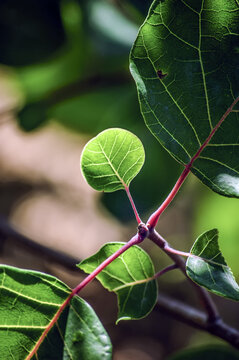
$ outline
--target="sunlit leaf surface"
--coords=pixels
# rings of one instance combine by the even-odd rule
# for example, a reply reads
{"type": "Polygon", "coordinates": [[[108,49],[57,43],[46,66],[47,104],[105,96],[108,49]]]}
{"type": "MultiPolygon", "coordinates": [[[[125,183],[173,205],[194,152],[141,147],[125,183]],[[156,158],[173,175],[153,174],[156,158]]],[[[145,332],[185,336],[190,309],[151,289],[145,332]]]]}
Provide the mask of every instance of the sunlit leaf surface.
{"type": "Polygon", "coordinates": [[[218,295],[238,301],[239,301],[239,288],[230,269],[227,265],[219,248],[218,241],[218,229],[213,229],[202,234],[195,242],[191,250],[191,254],[197,257],[189,257],[186,264],[186,270],[189,277],[198,284],[205,287],[212,292],[218,295]]]}
{"type": "MultiPolygon", "coordinates": [[[[180,162],[184,164],[188,163],[206,139],[227,109],[239,94],[239,2],[234,0],[169,0],[161,1],[154,1],[147,18],[140,30],[131,54],[131,71],[137,85],[141,109],[147,125],[151,131],[163,146],[180,162]]],[[[197,177],[213,190],[223,195],[239,197],[239,113],[234,112],[225,120],[215,134],[209,145],[202,152],[197,160],[193,163],[192,171],[197,177]]]]}
{"type": "MultiPolygon", "coordinates": [[[[138,246],[133,246],[115,260],[102,271],[97,277],[104,287],[110,291],[113,291],[117,294],[119,307],[118,320],[139,319],[145,316],[151,311],[155,304],[157,299],[157,284],[156,280],[144,281],[154,276],[154,268],[151,260],[147,253],[138,246]]],[[[100,251],[91,257],[81,262],[78,266],[87,273],[91,273],[98,265],[124,245],[124,243],[108,243],[100,249],[100,251]]]]}
{"type": "Polygon", "coordinates": [[[111,192],[128,187],[131,181],[137,174],[140,170],[144,162],[145,157],[143,145],[139,139],[133,134],[126,130],[115,128],[113,129],[109,129],[102,132],[87,143],[82,153],[81,162],[82,173],[89,184],[95,189],[100,191],[111,192]]]}
{"type": "MultiPolygon", "coordinates": [[[[0,358],[4,360],[11,359],[23,360],[31,353],[40,337],[64,301],[69,295],[71,291],[65,284],[52,276],[33,271],[23,270],[7,266],[0,266],[0,358]]],[[[32,358],[36,360],[55,360],[64,359],[79,360],[79,354],[81,354],[80,360],[102,360],[111,360],[111,343],[105,330],[91,307],[83,300],[77,296],[72,299],[70,306],[62,314],[57,323],[49,333],[41,345],[37,353],[32,358]]]]}

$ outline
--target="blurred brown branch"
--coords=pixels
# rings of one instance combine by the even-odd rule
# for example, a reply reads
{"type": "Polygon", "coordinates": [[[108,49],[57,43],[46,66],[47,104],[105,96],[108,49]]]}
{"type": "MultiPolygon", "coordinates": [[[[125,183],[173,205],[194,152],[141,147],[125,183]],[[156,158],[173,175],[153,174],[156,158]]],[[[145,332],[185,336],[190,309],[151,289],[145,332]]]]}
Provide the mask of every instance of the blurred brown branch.
{"type": "Polygon", "coordinates": [[[47,259],[63,266],[71,270],[75,270],[79,271],[75,265],[80,262],[80,259],[74,258],[68,255],[39,244],[22,234],[18,231],[11,225],[9,223],[4,217],[0,217],[0,244],[3,243],[6,238],[12,238],[16,240],[24,246],[30,250],[36,252],[39,256],[47,258],[47,259]]]}
{"type": "Polygon", "coordinates": [[[178,300],[171,298],[168,296],[160,293],[157,302],[158,308],[161,312],[166,313],[171,316],[183,322],[200,330],[205,331],[226,341],[233,346],[239,350],[239,331],[236,329],[228,325],[220,318],[216,321],[212,323],[208,322],[207,314],[197,309],[178,300]]]}

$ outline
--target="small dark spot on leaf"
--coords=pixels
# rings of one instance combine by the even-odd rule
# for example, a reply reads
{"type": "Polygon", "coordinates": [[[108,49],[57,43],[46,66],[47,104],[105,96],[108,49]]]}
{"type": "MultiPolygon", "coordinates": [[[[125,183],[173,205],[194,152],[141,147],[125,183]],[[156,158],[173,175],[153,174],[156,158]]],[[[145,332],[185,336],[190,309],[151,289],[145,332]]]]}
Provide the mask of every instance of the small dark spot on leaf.
{"type": "Polygon", "coordinates": [[[160,80],[161,80],[169,74],[163,74],[162,70],[158,70],[157,73],[158,76],[160,80]]]}
{"type": "Polygon", "coordinates": [[[84,335],[82,331],[79,330],[77,331],[73,334],[72,341],[74,343],[82,342],[84,338],[84,335]]]}

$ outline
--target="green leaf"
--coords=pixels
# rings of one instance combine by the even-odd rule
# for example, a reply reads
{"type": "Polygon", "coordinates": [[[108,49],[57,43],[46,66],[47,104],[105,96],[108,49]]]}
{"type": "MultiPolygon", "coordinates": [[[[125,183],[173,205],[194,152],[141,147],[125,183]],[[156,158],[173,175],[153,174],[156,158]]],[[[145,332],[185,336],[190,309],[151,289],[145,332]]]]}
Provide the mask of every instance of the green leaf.
{"type": "Polygon", "coordinates": [[[82,153],[81,160],[81,166],[82,172],[87,182],[95,189],[99,191],[111,192],[128,187],[131,181],[137,174],[140,170],[144,162],[145,157],[143,145],[135,135],[126,130],[115,128],[103,131],[87,143],[82,153]]]}
{"type": "Polygon", "coordinates": [[[84,300],[77,296],[72,299],[68,316],[64,340],[65,342],[63,360],[79,359],[92,360],[108,360],[112,359],[112,348],[110,340],[105,330],[92,308],[84,300]]]}
{"type": "Polygon", "coordinates": [[[201,234],[206,230],[205,226],[210,229],[216,228],[219,223],[220,225],[220,236],[223,240],[220,244],[220,248],[226,259],[230,259],[230,266],[232,269],[234,276],[239,280],[239,261],[238,263],[239,245],[238,237],[239,231],[239,226],[238,217],[234,214],[238,213],[239,206],[237,199],[231,199],[219,196],[215,193],[211,192],[210,193],[206,187],[198,189],[200,195],[200,199],[198,199],[195,211],[195,220],[193,223],[193,234],[201,234]]]}
{"type": "MultiPolygon", "coordinates": [[[[33,271],[19,269],[3,265],[0,268],[0,349],[1,359],[11,359],[20,360],[25,359],[32,350],[42,334],[60,307],[69,295],[71,291],[66,285],[54,277],[49,275],[33,271]]],[[[108,336],[98,318],[88,304],[77,296],[72,299],[70,306],[65,309],[58,320],[57,325],[53,327],[39,348],[37,353],[38,357],[34,356],[33,359],[42,360],[79,359],[79,351],[81,355],[81,360],[98,359],[111,360],[111,344],[108,336]],[[78,334],[82,335],[81,342],[78,334]]]]}
{"type": "MultiPolygon", "coordinates": [[[[130,67],[138,89],[140,105],[146,124],[154,135],[173,157],[183,164],[187,164],[207,138],[222,116],[233,101],[239,94],[239,54],[237,50],[239,42],[239,2],[232,0],[188,0],[182,1],[172,0],[154,1],[147,18],[141,28],[131,53],[130,67]]],[[[209,145],[204,148],[200,155],[193,164],[192,171],[197,177],[214,191],[227,196],[239,197],[239,139],[238,135],[239,119],[239,113],[234,112],[230,114],[215,133],[209,145]]]]}
{"type": "MultiPolygon", "coordinates": [[[[96,276],[97,278],[105,288],[116,293],[118,298],[118,304],[119,310],[117,323],[121,320],[139,319],[145,317],[153,308],[157,299],[157,284],[156,280],[147,281],[155,274],[153,264],[147,253],[138,246],[133,246],[121,255],[96,276]]],[[[106,243],[96,254],[81,262],[78,267],[87,273],[91,273],[95,268],[107,258],[121,248],[126,243],[120,243],[106,243]]]]}
{"type": "Polygon", "coordinates": [[[227,265],[220,251],[218,243],[218,229],[214,229],[206,232],[197,238],[191,250],[191,254],[196,256],[192,256],[187,259],[186,266],[187,275],[194,281],[200,285],[206,288],[210,291],[218,295],[234,300],[239,301],[239,288],[230,269],[227,265]]]}

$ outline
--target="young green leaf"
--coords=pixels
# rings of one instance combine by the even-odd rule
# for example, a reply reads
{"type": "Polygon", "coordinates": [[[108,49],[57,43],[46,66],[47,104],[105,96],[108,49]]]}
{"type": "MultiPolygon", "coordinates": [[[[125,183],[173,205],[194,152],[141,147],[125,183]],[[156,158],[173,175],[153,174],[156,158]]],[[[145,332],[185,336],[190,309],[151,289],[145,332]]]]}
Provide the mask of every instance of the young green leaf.
{"type": "Polygon", "coordinates": [[[81,166],[82,172],[87,182],[95,189],[99,191],[111,192],[128,187],[131,181],[137,174],[140,170],[144,162],[145,157],[143,145],[139,139],[133,134],[126,130],[114,128],[103,131],[87,143],[82,153],[81,160],[81,166]]]}
{"type": "Polygon", "coordinates": [[[56,313],[72,291],[65,284],[52,276],[37,272],[19,269],[8,266],[2,265],[0,270],[0,359],[26,359],[31,353],[33,359],[42,360],[49,359],[54,360],[65,359],[78,360],[80,351],[82,360],[96,359],[101,360],[111,360],[111,343],[105,330],[94,312],[86,302],[76,296],[71,301],[70,305],[63,312],[57,322],[50,331],[38,350],[36,356],[32,352],[36,344],[56,313]]]}
{"type": "Polygon", "coordinates": [[[71,302],[67,320],[64,341],[64,353],[63,360],[81,359],[90,360],[112,360],[112,348],[110,340],[106,332],[94,311],[84,300],[77,296],[71,300],[71,302]]]}
{"type": "Polygon", "coordinates": [[[197,257],[192,256],[187,259],[186,266],[187,275],[194,281],[200,285],[206,288],[210,291],[218,295],[234,300],[239,301],[239,288],[230,269],[227,265],[220,251],[218,243],[218,229],[214,229],[204,233],[197,238],[191,250],[191,254],[197,257]]]}
{"type": "MultiPolygon", "coordinates": [[[[145,317],[153,308],[157,299],[157,281],[148,279],[154,276],[154,267],[150,258],[146,252],[137,246],[133,246],[116,259],[101,272],[97,276],[97,278],[105,288],[116,293],[118,298],[118,304],[119,310],[117,322],[121,320],[139,319],[145,317]]],[[[81,269],[90,274],[98,265],[124,245],[124,243],[120,243],[107,243],[94,255],[82,261],[78,266],[81,269]]]]}
{"type": "MultiPolygon", "coordinates": [[[[183,1],[173,0],[156,0],[153,4],[146,20],[141,28],[131,53],[130,67],[137,86],[141,108],[146,124],[154,135],[173,157],[183,164],[189,163],[221,119],[226,110],[239,94],[239,52],[237,51],[239,42],[239,2],[232,0],[213,1],[205,0],[187,0],[183,1]]],[[[194,162],[191,170],[197,177],[214,191],[227,196],[239,197],[239,138],[238,134],[239,118],[239,112],[233,112],[222,122],[209,143],[194,162]]]]}

